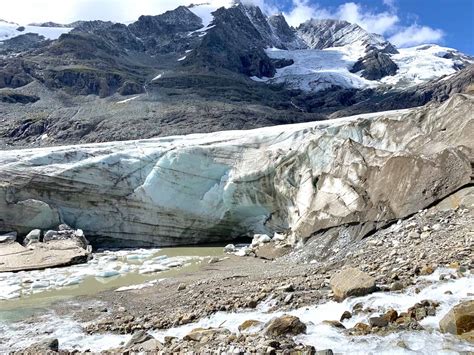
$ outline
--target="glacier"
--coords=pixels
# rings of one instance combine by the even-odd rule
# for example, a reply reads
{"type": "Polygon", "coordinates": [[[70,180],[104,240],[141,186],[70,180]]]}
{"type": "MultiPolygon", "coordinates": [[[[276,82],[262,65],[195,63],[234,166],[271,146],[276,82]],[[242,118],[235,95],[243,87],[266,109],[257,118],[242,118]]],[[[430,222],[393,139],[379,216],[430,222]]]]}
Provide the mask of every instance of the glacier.
{"type": "Polygon", "coordinates": [[[439,106],[431,105],[414,109],[368,114],[325,121],[270,127],[246,131],[228,131],[142,140],[2,151],[0,158],[0,230],[25,234],[34,228],[48,229],[60,223],[83,229],[86,235],[110,238],[120,245],[165,246],[217,242],[260,233],[271,235],[276,232],[284,234],[292,244],[302,241],[321,231],[344,225],[362,225],[366,231],[412,214],[470,182],[471,175],[474,96],[458,94],[439,106]]]}
{"type": "Polygon", "coordinates": [[[467,63],[474,63],[471,57],[466,56],[454,49],[437,45],[424,45],[398,49],[398,54],[390,54],[391,59],[399,68],[395,75],[385,77],[379,80],[368,80],[360,76],[360,73],[351,73],[350,71],[359,58],[364,57],[367,48],[360,41],[344,45],[322,49],[311,49],[285,50],[273,48],[269,48],[265,51],[271,59],[291,59],[294,63],[286,67],[278,69],[273,78],[263,78],[251,77],[256,81],[262,81],[268,84],[282,84],[291,89],[298,89],[308,92],[315,92],[334,87],[339,87],[348,89],[387,88],[391,86],[402,89],[425,83],[431,80],[456,73],[459,67],[467,63]]]}

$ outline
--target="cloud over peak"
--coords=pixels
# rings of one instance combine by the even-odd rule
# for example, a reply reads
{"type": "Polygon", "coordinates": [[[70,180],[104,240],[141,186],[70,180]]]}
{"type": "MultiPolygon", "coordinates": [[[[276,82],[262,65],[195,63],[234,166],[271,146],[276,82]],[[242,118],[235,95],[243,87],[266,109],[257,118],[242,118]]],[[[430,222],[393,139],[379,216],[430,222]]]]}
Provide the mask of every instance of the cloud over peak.
{"type": "Polygon", "coordinates": [[[316,3],[311,2],[308,0],[293,0],[291,9],[284,13],[289,24],[296,27],[303,22],[312,18],[319,19],[325,19],[329,18],[343,20],[357,24],[369,32],[383,35],[388,37],[391,42],[400,47],[417,45],[424,43],[438,43],[444,38],[444,31],[426,26],[421,26],[415,23],[406,26],[400,25],[400,19],[395,0],[383,0],[383,4],[386,6],[387,10],[379,12],[374,11],[355,2],[346,2],[334,10],[321,7],[316,3]]]}
{"type": "MultiPolygon", "coordinates": [[[[188,5],[192,3],[207,3],[202,10],[203,14],[208,17],[205,22],[211,19],[209,8],[216,9],[223,6],[230,6],[235,0],[72,0],[68,0],[66,6],[63,0],[17,0],[13,1],[6,1],[2,6],[2,18],[22,24],[37,22],[52,21],[62,23],[69,23],[76,20],[108,20],[125,23],[136,20],[140,15],[156,15],[175,8],[181,5],[188,5]]],[[[290,25],[296,26],[312,18],[319,19],[338,19],[357,24],[368,31],[386,36],[391,41],[398,46],[410,46],[428,42],[435,43],[442,41],[445,33],[441,30],[417,24],[420,20],[412,20],[412,23],[402,24],[396,0],[378,0],[379,4],[385,6],[382,11],[350,1],[344,3],[338,7],[327,8],[320,5],[317,0],[292,0],[289,7],[281,8],[281,0],[240,0],[244,2],[259,6],[265,13],[270,14],[285,10],[284,14],[290,25]]]]}

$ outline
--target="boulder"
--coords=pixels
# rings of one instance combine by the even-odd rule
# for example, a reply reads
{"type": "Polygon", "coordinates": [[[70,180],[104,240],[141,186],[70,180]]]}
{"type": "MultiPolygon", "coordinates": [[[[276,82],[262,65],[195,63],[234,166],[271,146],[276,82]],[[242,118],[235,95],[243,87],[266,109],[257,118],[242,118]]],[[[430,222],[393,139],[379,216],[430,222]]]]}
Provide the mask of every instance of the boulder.
{"type": "Polygon", "coordinates": [[[348,311],[344,311],[340,318],[340,322],[344,321],[344,320],[352,318],[352,313],[348,311]]]}
{"type": "Polygon", "coordinates": [[[16,242],[17,237],[17,233],[15,232],[11,232],[1,235],[0,236],[0,243],[7,243],[16,242]]]}
{"type": "Polygon", "coordinates": [[[31,345],[27,348],[21,353],[30,354],[44,354],[54,352],[58,352],[59,350],[59,343],[58,339],[54,338],[48,338],[36,343],[35,343],[31,345]]]}
{"type": "Polygon", "coordinates": [[[124,347],[125,351],[138,352],[142,352],[151,353],[156,352],[162,349],[163,345],[156,339],[145,331],[144,330],[140,330],[133,334],[131,339],[128,341],[124,347]]]}
{"type": "Polygon", "coordinates": [[[376,291],[375,278],[355,268],[347,268],[334,275],[330,281],[330,285],[336,300],[341,301],[350,296],[362,296],[376,291]]]}
{"type": "Polygon", "coordinates": [[[261,321],[255,320],[246,320],[238,327],[239,331],[248,331],[248,330],[253,328],[254,329],[260,328],[264,325],[263,324],[261,321]]]}
{"type": "Polygon", "coordinates": [[[333,328],[346,329],[344,325],[338,321],[332,320],[326,320],[322,322],[322,323],[327,325],[333,327],[333,328]]]}
{"type": "Polygon", "coordinates": [[[227,244],[224,248],[224,252],[227,253],[232,253],[236,251],[236,248],[234,244],[227,244]]]}
{"type": "Polygon", "coordinates": [[[230,331],[224,328],[195,328],[182,339],[189,341],[197,341],[197,342],[201,341],[205,338],[209,338],[208,339],[212,338],[217,335],[227,335],[231,334],[230,331]]]}
{"type": "Polygon", "coordinates": [[[274,318],[267,323],[266,322],[264,331],[266,335],[271,336],[294,335],[305,333],[307,328],[305,324],[297,317],[289,315],[284,315],[276,318],[274,318]]]}
{"type": "Polygon", "coordinates": [[[456,335],[460,335],[474,331],[474,300],[470,300],[468,301],[462,302],[452,308],[441,320],[439,324],[441,331],[445,333],[450,333],[456,335]]]}
{"type": "Polygon", "coordinates": [[[387,321],[391,323],[396,321],[398,317],[398,312],[396,310],[390,309],[383,315],[383,318],[387,320],[387,321]]]}
{"type": "Polygon", "coordinates": [[[389,323],[389,322],[385,317],[381,316],[382,317],[370,317],[369,320],[369,325],[372,327],[386,327],[389,323]]]}
{"type": "Polygon", "coordinates": [[[262,244],[257,246],[254,250],[255,255],[259,258],[267,260],[273,260],[287,254],[291,251],[291,246],[289,245],[277,245],[274,243],[265,243],[267,244],[262,244]]]}
{"type": "Polygon", "coordinates": [[[27,248],[19,243],[12,240],[8,243],[0,243],[0,272],[5,272],[42,269],[53,267],[63,266],[87,262],[91,255],[92,250],[90,245],[83,246],[77,239],[65,238],[57,238],[51,237],[62,232],[49,231],[44,235],[48,234],[50,238],[45,241],[41,242],[35,239],[40,233],[40,229],[31,231],[25,240],[27,248]]]}
{"type": "Polygon", "coordinates": [[[24,245],[27,246],[31,243],[39,242],[41,237],[41,230],[39,229],[34,229],[27,234],[23,242],[24,245]]]}

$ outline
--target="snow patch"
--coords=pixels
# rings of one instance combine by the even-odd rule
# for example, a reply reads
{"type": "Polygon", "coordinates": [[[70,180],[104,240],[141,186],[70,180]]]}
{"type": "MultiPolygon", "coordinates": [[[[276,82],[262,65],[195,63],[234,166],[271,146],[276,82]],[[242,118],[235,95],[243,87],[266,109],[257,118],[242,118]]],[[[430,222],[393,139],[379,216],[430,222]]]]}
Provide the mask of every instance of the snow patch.
{"type": "Polygon", "coordinates": [[[60,35],[66,33],[70,32],[73,28],[55,27],[51,27],[29,26],[22,26],[18,24],[2,21],[0,19],[0,41],[7,40],[24,34],[31,33],[35,33],[41,36],[43,36],[47,39],[54,40],[60,37],[60,35]],[[20,27],[26,28],[22,31],[16,30],[20,27]]]}
{"type": "Polygon", "coordinates": [[[117,104],[121,104],[129,102],[138,98],[140,95],[136,96],[135,96],[131,98],[130,98],[120,101],[116,102],[117,104]]]}

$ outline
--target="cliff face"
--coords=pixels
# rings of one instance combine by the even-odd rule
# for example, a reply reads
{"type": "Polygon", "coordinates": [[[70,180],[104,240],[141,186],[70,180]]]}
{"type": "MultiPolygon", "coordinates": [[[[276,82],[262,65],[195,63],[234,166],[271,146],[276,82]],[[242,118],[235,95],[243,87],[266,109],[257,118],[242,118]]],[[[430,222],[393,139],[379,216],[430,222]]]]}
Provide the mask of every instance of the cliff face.
{"type": "Polygon", "coordinates": [[[456,95],[440,106],[431,105],[416,109],[372,114],[327,121],[266,128],[248,131],[232,131],[144,140],[38,149],[3,151],[0,157],[0,230],[26,233],[33,228],[49,228],[60,221],[81,229],[88,235],[110,237],[127,245],[175,245],[222,241],[254,233],[286,233],[293,241],[304,240],[319,231],[346,224],[359,224],[363,226],[379,226],[417,211],[470,182],[471,175],[474,96],[456,95]]]}

